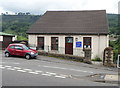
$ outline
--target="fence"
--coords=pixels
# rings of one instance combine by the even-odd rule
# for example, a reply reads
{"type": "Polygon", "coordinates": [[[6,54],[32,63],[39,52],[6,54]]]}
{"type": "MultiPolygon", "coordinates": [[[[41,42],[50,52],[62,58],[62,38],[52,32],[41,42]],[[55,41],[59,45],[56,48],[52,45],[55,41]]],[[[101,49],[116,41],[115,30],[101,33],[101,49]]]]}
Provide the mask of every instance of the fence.
{"type": "MultiPolygon", "coordinates": [[[[39,51],[44,52],[46,52],[58,54],[65,54],[65,47],[57,47],[57,50],[52,50],[51,46],[44,46],[40,48],[35,45],[29,45],[30,47],[35,48],[39,51]]],[[[84,57],[84,53],[83,49],[79,48],[74,48],[72,49],[73,55],[78,56],[84,57]]],[[[70,48],[69,50],[71,50],[70,48]]]]}

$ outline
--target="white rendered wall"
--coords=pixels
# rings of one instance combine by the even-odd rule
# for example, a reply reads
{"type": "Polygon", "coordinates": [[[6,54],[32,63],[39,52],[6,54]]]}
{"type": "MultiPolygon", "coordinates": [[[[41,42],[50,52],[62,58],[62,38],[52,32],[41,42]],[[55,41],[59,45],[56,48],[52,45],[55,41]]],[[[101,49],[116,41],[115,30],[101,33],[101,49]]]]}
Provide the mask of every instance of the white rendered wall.
{"type": "Polygon", "coordinates": [[[12,37],[12,41],[18,40],[17,39],[17,35],[14,36],[16,37],[12,37]]]}
{"type": "Polygon", "coordinates": [[[62,54],[65,54],[65,37],[73,37],[73,55],[80,56],[84,56],[83,47],[83,37],[91,37],[92,41],[91,44],[92,42],[92,59],[93,59],[97,56],[101,58],[102,60],[103,56],[103,52],[106,47],[108,47],[109,36],[103,35],[68,35],[70,36],[64,35],[30,35],[28,36],[29,40],[29,44],[32,45],[37,46],[37,37],[44,37],[44,44],[45,48],[44,46],[44,51],[48,52],[48,51],[50,52],[62,54]],[[58,51],[52,50],[50,49],[52,48],[47,46],[51,46],[51,37],[58,37],[58,47],[59,47],[58,51]],[[77,41],[81,41],[82,43],[82,47],[78,47],[77,49],[76,45],[76,38],[78,39],[77,41]]]}
{"type": "Polygon", "coordinates": [[[3,36],[0,36],[0,41],[3,41],[3,36]]]}

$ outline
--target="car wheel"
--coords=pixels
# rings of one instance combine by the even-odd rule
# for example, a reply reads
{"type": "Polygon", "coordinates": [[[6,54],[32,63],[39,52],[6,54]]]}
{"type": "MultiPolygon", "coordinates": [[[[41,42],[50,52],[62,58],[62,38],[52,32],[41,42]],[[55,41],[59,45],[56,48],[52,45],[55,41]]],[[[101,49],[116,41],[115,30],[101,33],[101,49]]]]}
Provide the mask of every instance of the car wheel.
{"type": "Polygon", "coordinates": [[[25,57],[28,61],[31,57],[29,54],[26,54],[25,57]]]}
{"type": "Polygon", "coordinates": [[[5,55],[5,57],[9,57],[10,55],[10,53],[6,52],[5,55]]]}

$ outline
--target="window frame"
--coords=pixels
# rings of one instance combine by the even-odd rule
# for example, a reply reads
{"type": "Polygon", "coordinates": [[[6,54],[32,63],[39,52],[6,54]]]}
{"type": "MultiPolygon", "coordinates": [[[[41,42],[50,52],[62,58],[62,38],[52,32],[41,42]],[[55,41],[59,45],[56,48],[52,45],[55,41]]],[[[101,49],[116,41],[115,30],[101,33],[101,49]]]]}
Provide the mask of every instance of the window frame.
{"type": "Polygon", "coordinates": [[[59,43],[58,45],[59,41],[59,38],[57,37],[51,37],[51,50],[58,50],[58,47],[59,43]]]}
{"type": "Polygon", "coordinates": [[[92,37],[83,37],[83,48],[92,48],[92,37]],[[87,40],[89,40],[89,42],[87,45],[86,40],[88,42],[87,40]]]}
{"type": "Polygon", "coordinates": [[[44,50],[45,48],[45,37],[37,37],[37,46],[39,50],[44,50]],[[40,41],[40,39],[41,39],[41,40],[40,41]]]}

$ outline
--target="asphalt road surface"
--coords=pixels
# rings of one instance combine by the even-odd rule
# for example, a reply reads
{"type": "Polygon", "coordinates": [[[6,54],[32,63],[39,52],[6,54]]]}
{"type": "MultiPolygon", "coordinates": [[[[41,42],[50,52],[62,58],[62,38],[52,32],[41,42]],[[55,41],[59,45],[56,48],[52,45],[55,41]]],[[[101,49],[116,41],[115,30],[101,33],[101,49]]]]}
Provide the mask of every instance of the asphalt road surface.
{"type": "MultiPolygon", "coordinates": [[[[47,61],[42,60],[47,57],[43,56],[38,56],[38,59],[35,59],[27,60],[21,57],[4,57],[3,51],[2,53],[0,50],[0,56],[2,57],[0,61],[0,70],[2,70],[2,86],[117,86],[117,84],[105,83],[98,82],[94,82],[89,80],[87,80],[83,78],[89,75],[101,73],[114,74],[118,73],[114,71],[110,71],[102,69],[98,69],[85,67],[81,65],[81,66],[74,65],[62,63],[58,63],[47,61]],[[78,77],[80,78],[74,78],[74,76],[78,77]],[[41,58],[43,59],[40,59],[41,58]]],[[[49,58],[48,56],[47,58],[49,58]]]]}

